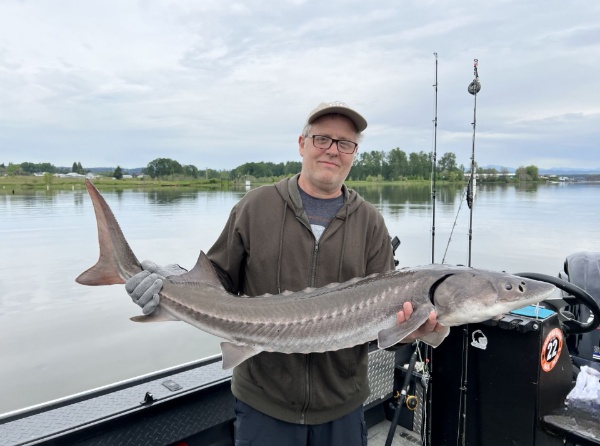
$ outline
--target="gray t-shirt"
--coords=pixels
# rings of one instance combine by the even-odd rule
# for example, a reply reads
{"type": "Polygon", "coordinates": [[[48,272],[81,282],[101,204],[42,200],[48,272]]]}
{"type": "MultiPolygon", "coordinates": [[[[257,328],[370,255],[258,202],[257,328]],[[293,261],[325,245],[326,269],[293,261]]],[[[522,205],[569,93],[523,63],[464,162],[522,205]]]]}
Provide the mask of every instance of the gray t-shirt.
{"type": "Polygon", "coordinates": [[[300,194],[303,204],[304,209],[316,240],[318,241],[328,225],[344,204],[344,196],[342,194],[337,197],[329,199],[324,199],[316,198],[308,194],[299,188],[300,194]]]}

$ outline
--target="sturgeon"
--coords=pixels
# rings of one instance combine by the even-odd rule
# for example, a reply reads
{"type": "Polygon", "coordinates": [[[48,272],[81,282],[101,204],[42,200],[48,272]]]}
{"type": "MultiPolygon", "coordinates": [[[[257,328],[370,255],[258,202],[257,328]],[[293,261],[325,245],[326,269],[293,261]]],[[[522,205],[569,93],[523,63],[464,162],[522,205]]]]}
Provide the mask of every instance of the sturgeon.
{"type": "MultiPolygon", "coordinates": [[[[241,298],[226,291],[219,280],[208,257],[202,251],[194,268],[183,275],[165,277],[160,294],[160,304],[151,315],[131,317],[135,322],[182,321],[225,340],[221,344],[224,369],[230,368],[261,352],[307,353],[337,350],[377,340],[379,349],[391,347],[419,328],[427,319],[431,311],[435,310],[443,331],[426,335],[421,340],[434,347],[438,346],[448,334],[450,326],[481,322],[545,299],[556,289],[553,285],[504,273],[466,267],[437,264],[402,269],[305,290],[250,298],[241,298]],[[408,321],[398,325],[396,315],[406,301],[412,302],[413,313],[408,321]]],[[[111,209],[91,181],[86,180],[86,187],[93,203],[97,222],[100,253],[98,262],[75,280],[85,285],[122,284],[143,269],[126,240],[111,209]]]]}

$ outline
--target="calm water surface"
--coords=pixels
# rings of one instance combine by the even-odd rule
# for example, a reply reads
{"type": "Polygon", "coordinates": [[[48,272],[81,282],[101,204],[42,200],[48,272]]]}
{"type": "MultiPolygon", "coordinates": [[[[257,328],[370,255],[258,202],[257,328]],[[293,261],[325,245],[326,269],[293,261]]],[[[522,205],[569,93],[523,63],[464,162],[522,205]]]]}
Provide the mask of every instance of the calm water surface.
{"type": "MultiPolygon", "coordinates": [[[[73,191],[16,193],[0,189],[0,414],[218,353],[220,340],[183,323],[135,324],[128,319],[140,313],[121,286],[85,287],[73,281],[81,272],[94,264],[98,256],[97,235],[93,207],[82,185],[73,191]]],[[[472,266],[511,272],[530,271],[556,275],[567,255],[580,250],[600,251],[600,184],[550,184],[525,188],[510,186],[486,186],[478,188],[473,211],[472,266]]],[[[161,263],[178,263],[189,268],[195,263],[200,249],[207,250],[219,234],[231,208],[246,191],[204,192],[173,190],[154,192],[129,190],[103,192],[137,257],[161,263]]],[[[392,236],[396,235],[403,241],[396,255],[402,267],[432,263],[432,211],[430,187],[357,187],[359,192],[382,212],[392,236]]],[[[463,190],[452,186],[437,185],[435,247],[435,263],[468,264],[469,209],[462,199],[463,190]]]]}

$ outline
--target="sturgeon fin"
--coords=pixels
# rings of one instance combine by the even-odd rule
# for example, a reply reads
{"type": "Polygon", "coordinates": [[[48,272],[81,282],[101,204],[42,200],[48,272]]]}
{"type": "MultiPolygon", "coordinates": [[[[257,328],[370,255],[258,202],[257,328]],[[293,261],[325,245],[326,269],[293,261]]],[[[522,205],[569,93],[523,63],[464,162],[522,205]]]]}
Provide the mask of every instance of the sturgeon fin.
{"type": "Polygon", "coordinates": [[[76,282],[85,285],[100,285],[123,284],[131,277],[142,270],[140,263],[130,248],[112,211],[102,196],[90,181],[86,178],[85,183],[95,211],[100,252],[98,262],[76,278],[76,282]]]}
{"type": "Polygon", "coordinates": [[[441,344],[443,340],[447,337],[451,328],[443,326],[443,331],[439,333],[435,332],[431,332],[419,338],[423,342],[435,348],[441,344]]]}
{"type": "Polygon", "coordinates": [[[430,312],[433,308],[432,306],[424,305],[420,305],[413,313],[409,319],[401,324],[397,324],[391,328],[381,330],[378,334],[378,347],[381,349],[386,349],[396,344],[401,341],[407,336],[416,330],[428,319],[430,312]]]}
{"type": "Polygon", "coordinates": [[[201,283],[213,286],[225,290],[211,262],[203,251],[200,251],[199,257],[194,267],[190,271],[180,275],[170,276],[167,278],[174,283],[187,283],[185,282],[201,283]]]}
{"type": "Polygon", "coordinates": [[[142,315],[131,317],[130,320],[135,322],[146,323],[156,322],[173,321],[179,321],[179,320],[166,311],[164,311],[159,305],[152,313],[148,315],[142,315]]]}
{"type": "Polygon", "coordinates": [[[230,342],[221,342],[222,360],[222,368],[225,370],[237,366],[247,359],[261,352],[260,350],[248,345],[237,344],[230,342]]]}

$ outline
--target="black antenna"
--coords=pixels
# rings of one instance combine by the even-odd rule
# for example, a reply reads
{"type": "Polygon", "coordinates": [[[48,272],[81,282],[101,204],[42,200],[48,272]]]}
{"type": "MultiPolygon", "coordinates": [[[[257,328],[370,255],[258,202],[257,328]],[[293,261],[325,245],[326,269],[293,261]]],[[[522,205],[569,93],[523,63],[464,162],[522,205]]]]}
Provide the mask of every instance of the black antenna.
{"type": "Polygon", "coordinates": [[[432,199],[432,255],[431,260],[432,264],[435,263],[435,222],[436,200],[436,178],[437,170],[436,166],[437,156],[437,130],[438,120],[437,113],[438,91],[438,53],[433,53],[435,57],[435,84],[433,85],[435,89],[434,125],[434,145],[432,166],[433,176],[432,199]]]}
{"type": "MultiPolygon", "coordinates": [[[[477,94],[481,89],[477,70],[478,64],[478,59],[474,59],[474,80],[468,85],[468,92],[474,96],[474,116],[472,125],[473,129],[471,166],[471,173],[469,183],[467,189],[467,203],[470,209],[468,266],[471,267],[472,221],[473,212],[472,208],[476,182],[475,179],[475,142],[476,120],[476,104],[477,94]]],[[[457,445],[460,438],[462,444],[465,445],[466,436],[467,400],[468,366],[468,356],[469,346],[468,325],[462,326],[463,334],[463,340],[462,363],[460,395],[459,418],[457,445]]]]}
{"type": "Polygon", "coordinates": [[[475,171],[475,145],[476,123],[476,113],[477,95],[481,89],[481,85],[479,81],[478,72],[478,59],[474,59],[474,80],[468,85],[468,92],[474,96],[474,115],[472,124],[473,128],[472,144],[471,173],[467,190],[467,201],[470,211],[469,233],[468,262],[468,266],[471,267],[472,247],[471,249],[472,241],[472,232],[473,210],[473,201],[475,193],[476,182],[475,171]]]}

